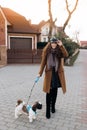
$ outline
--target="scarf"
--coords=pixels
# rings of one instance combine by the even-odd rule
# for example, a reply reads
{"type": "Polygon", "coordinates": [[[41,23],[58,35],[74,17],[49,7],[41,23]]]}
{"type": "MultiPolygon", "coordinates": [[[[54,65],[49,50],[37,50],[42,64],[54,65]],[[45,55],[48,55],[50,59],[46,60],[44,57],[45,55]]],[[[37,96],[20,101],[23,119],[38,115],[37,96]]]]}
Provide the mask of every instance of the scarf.
{"type": "Polygon", "coordinates": [[[58,60],[56,54],[56,49],[51,49],[51,50],[47,57],[47,62],[48,70],[49,70],[54,67],[55,68],[55,72],[57,72],[58,68],[58,60]]]}

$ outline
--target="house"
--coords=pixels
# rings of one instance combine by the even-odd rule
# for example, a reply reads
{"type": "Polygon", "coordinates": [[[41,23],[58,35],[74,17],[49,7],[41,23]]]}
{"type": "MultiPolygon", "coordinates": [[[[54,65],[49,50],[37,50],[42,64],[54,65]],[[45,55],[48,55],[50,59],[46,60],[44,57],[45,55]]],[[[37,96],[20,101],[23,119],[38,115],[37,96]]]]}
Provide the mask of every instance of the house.
{"type": "MultiPolygon", "coordinates": [[[[44,20],[40,22],[39,25],[39,30],[41,33],[39,37],[39,40],[42,42],[48,42],[49,31],[50,27],[50,21],[49,20],[45,21],[44,20]]],[[[53,27],[52,34],[53,36],[57,34],[58,32],[58,28],[55,24],[53,27]]]]}
{"type": "MultiPolygon", "coordinates": [[[[0,6],[0,64],[5,64],[3,65],[7,64],[8,60],[8,50],[12,50],[16,49],[15,50],[19,49],[24,50],[22,49],[27,50],[32,50],[37,49],[37,44],[38,38],[40,34],[40,33],[37,28],[34,28],[30,22],[23,16],[8,8],[4,8],[0,6]]],[[[15,55],[16,59],[18,56],[16,56],[17,54],[15,55]]],[[[25,56],[24,60],[26,58],[25,56]]]]}
{"type": "MultiPolygon", "coordinates": [[[[8,63],[33,63],[40,62],[40,60],[41,52],[38,52],[37,47],[37,42],[47,42],[48,40],[49,30],[50,26],[50,22],[49,20],[45,21],[44,20],[39,23],[40,24],[34,25],[36,24],[31,24],[31,21],[26,19],[25,17],[12,10],[8,8],[5,8],[0,6],[0,65],[6,65],[8,63]],[[38,55],[33,55],[36,54],[38,55]],[[39,54],[40,56],[38,56],[39,54]]],[[[59,28],[55,25],[53,27],[52,35],[54,35],[58,33],[59,28]]]]}
{"type": "Polygon", "coordinates": [[[79,43],[81,47],[87,47],[87,41],[80,41],[80,43],[79,43]]]}

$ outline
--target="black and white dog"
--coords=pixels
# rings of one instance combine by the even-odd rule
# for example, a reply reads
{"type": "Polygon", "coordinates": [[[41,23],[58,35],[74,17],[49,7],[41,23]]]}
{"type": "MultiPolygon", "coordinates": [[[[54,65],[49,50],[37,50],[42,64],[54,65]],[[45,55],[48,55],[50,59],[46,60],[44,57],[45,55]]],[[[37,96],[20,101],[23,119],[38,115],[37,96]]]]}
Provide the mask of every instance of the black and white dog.
{"type": "Polygon", "coordinates": [[[25,105],[27,104],[23,101],[19,99],[16,104],[15,111],[15,118],[17,119],[19,116],[20,115],[24,113],[28,115],[29,121],[29,122],[33,122],[34,119],[36,119],[36,110],[39,109],[39,110],[42,109],[42,104],[39,102],[38,101],[33,104],[32,106],[28,105],[25,105]]]}

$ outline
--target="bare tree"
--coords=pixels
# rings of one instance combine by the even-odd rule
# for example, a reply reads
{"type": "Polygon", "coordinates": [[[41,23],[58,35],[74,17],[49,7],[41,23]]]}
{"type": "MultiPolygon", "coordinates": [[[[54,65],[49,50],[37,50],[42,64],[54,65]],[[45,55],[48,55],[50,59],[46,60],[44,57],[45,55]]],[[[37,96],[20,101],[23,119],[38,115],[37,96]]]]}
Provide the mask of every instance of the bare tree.
{"type": "Polygon", "coordinates": [[[49,18],[50,23],[49,21],[50,25],[49,30],[49,34],[48,38],[49,40],[52,35],[53,25],[54,27],[56,20],[57,22],[57,18],[55,18],[54,22],[53,20],[51,7],[51,2],[53,1],[49,0],[48,1],[48,11],[50,19],[49,18]]]}
{"type": "Polygon", "coordinates": [[[53,19],[51,9],[51,0],[48,0],[48,11],[50,19],[49,18],[50,24],[49,30],[49,34],[48,39],[49,37],[49,40],[52,35],[53,22],[53,19]]]}
{"type": "Polygon", "coordinates": [[[68,16],[63,26],[63,33],[65,29],[68,24],[73,13],[76,9],[78,4],[78,1],[80,0],[76,0],[75,5],[72,10],[71,12],[69,8],[68,0],[65,0],[66,4],[66,8],[68,13],[68,16]]]}

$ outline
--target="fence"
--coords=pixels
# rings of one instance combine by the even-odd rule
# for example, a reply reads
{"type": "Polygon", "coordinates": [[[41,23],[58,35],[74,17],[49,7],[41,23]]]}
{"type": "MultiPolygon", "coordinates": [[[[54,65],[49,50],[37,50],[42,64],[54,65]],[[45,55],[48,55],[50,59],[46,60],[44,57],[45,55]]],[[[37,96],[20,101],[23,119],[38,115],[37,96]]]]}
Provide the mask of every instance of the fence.
{"type": "Polygon", "coordinates": [[[42,49],[32,50],[34,51],[27,49],[8,49],[7,52],[7,63],[40,63],[41,61],[41,59],[42,49]]]}

